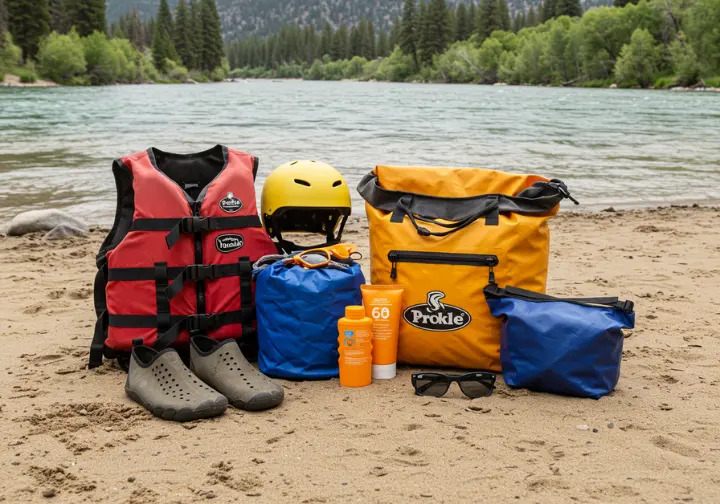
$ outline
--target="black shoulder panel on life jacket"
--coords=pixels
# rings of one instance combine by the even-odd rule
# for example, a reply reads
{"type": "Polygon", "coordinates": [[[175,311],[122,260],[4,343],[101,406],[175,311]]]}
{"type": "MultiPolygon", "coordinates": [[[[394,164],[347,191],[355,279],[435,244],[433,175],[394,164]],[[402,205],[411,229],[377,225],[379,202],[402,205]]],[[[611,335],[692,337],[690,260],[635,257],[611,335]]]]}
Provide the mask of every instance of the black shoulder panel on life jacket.
{"type": "Polygon", "coordinates": [[[107,252],[117,246],[122,240],[128,232],[132,224],[132,220],[134,213],[134,193],[132,171],[119,159],[113,162],[112,170],[115,179],[117,195],[117,202],[114,223],[109,233],[103,242],[96,258],[96,263],[99,268],[105,264],[107,252]]]}
{"type": "Polygon", "coordinates": [[[96,258],[96,264],[98,268],[94,283],[94,305],[97,317],[89,359],[89,368],[93,368],[101,365],[103,353],[105,349],[104,342],[107,337],[108,319],[107,305],[105,288],[106,288],[108,274],[106,253],[118,245],[128,232],[132,224],[134,212],[134,199],[133,178],[131,170],[120,160],[114,160],[112,169],[116,184],[117,198],[116,211],[113,226],[101,246],[96,258]]]}

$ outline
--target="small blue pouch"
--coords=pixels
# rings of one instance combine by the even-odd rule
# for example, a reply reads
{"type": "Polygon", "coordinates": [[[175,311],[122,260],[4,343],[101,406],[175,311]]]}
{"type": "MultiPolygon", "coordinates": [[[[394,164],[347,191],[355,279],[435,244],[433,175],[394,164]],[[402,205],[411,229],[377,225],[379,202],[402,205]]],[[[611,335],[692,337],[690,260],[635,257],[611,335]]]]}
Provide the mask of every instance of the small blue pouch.
{"type": "Polygon", "coordinates": [[[280,260],[257,273],[256,295],[257,330],[258,334],[258,364],[260,371],[272,377],[303,380],[338,378],[338,320],[345,315],[345,307],[351,305],[363,305],[360,287],[365,281],[360,265],[356,263],[346,269],[319,268],[310,270],[300,266],[287,267],[280,260]]]}
{"type": "Polygon", "coordinates": [[[492,315],[503,319],[501,342],[501,361],[504,380],[511,387],[558,394],[598,399],[614,390],[619,378],[624,336],[621,329],[635,327],[634,303],[613,298],[560,298],[512,287],[501,288],[491,283],[483,290],[492,315]]]}

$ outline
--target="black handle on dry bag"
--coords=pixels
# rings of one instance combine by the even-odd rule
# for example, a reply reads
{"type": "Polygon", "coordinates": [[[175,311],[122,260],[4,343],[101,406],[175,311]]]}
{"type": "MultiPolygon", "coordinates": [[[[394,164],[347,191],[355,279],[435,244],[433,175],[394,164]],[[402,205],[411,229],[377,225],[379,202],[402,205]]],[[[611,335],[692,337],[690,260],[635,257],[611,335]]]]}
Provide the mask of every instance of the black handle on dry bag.
{"type": "MultiPolygon", "coordinates": [[[[396,210],[392,217],[392,221],[401,223],[403,215],[407,215],[410,221],[416,229],[419,235],[424,236],[433,236],[442,237],[447,236],[468,226],[480,218],[485,217],[489,217],[498,212],[499,208],[499,200],[495,196],[488,199],[484,208],[478,212],[456,222],[450,223],[439,222],[438,220],[420,216],[415,217],[403,198],[398,199],[396,210]],[[418,220],[431,223],[442,227],[449,228],[448,231],[440,232],[433,232],[425,227],[418,224],[418,220]]],[[[494,218],[494,223],[497,223],[494,218]]]]}

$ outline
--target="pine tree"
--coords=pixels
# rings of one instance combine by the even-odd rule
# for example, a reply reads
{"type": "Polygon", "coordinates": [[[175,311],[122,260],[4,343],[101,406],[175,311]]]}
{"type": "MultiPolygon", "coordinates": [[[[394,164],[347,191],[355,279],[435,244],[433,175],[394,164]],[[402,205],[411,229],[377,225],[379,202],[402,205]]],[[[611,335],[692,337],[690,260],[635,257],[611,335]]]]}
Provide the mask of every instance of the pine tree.
{"type": "Polygon", "coordinates": [[[456,14],[455,9],[449,6],[446,10],[447,14],[448,30],[448,43],[455,42],[457,33],[456,31],[457,27],[456,14]]]}
{"type": "Polygon", "coordinates": [[[505,0],[481,0],[480,6],[477,11],[477,16],[476,29],[481,41],[489,37],[493,31],[505,29],[505,23],[509,20],[504,19],[505,11],[501,4],[505,0]]]}
{"type": "Polygon", "coordinates": [[[458,41],[463,41],[468,39],[472,33],[472,29],[468,12],[467,6],[462,2],[457,8],[456,13],[456,20],[455,39],[458,41]]]}
{"type": "Polygon", "coordinates": [[[156,19],[156,23],[163,25],[164,28],[171,40],[173,37],[173,20],[171,12],[169,7],[168,0],[160,0],[160,3],[156,19]]]}
{"type": "Polygon", "coordinates": [[[34,59],[37,54],[41,39],[50,32],[51,17],[49,11],[47,0],[6,0],[7,4],[8,18],[8,29],[13,38],[14,42],[22,49],[22,55],[25,60],[34,59]]]}
{"type": "Polygon", "coordinates": [[[559,16],[566,15],[570,17],[578,17],[582,16],[583,10],[579,0],[556,0],[555,16],[559,16]]]}
{"type": "Polygon", "coordinates": [[[155,31],[153,35],[152,51],[153,61],[157,70],[163,73],[167,71],[167,60],[173,60],[178,59],[173,44],[164,24],[160,22],[156,22],[154,27],[155,31]]]}
{"type": "Polygon", "coordinates": [[[319,42],[318,38],[316,34],[314,25],[309,25],[304,27],[304,42],[305,62],[310,65],[316,58],[316,54],[318,50],[319,46],[319,42]]]}
{"type": "Polygon", "coordinates": [[[201,10],[202,32],[201,40],[202,48],[200,69],[210,72],[221,65],[224,54],[224,49],[221,31],[220,19],[218,13],[215,0],[201,0],[201,10]]]}
{"type": "Polygon", "coordinates": [[[377,57],[385,58],[389,53],[389,44],[388,35],[385,30],[380,30],[377,40],[377,45],[376,47],[377,57]]]}
{"type": "Polygon", "coordinates": [[[96,31],[103,33],[107,32],[106,9],[106,5],[105,0],[66,0],[67,29],[74,27],[80,36],[84,37],[89,35],[96,31]]]}
{"type": "Polygon", "coordinates": [[[191,25],[191,54],[193,62],[191,66],[194,69],[201,69],[202,47],[202,35],[203,31],[202,24],[200,0],[189,0],[189,14],[191,25]]]}
{"type": "Polygon", "coordinates": [[[418,42],[417,44],[420,57],[423,64],[432,64],[433,48],[433,40],[434,35],[429,14],[428,13],[429,10],[425,0],[420,0],[418,18],[418,42]]]}
{"type": "Polygon", "coordinates": [[[418,57],[420,34],[420,19],[416,12],[415,4],[415,0],[405,0],[403,11],[403,16],[401,24],[398,42],[403,53],[412,55],[416,68],[419,64],[418,57]]]}
{"type": "Polygon", "coordinates": [[[475,0],[470,0],[468,11],[468,24],[470,31],[470,36],[476,31],[477,9],[476,10],[475,0]]]}
{"type": "Polygon", "coordinates": [[[506,31],[510,31],[512,27],[512,23],[508,5],[506,0],[497,0],[500,13],[501,24],[502,28],[501,29],[506,31]]]}
{"type": "Polygon", "coordinates": [[[367,25],[367,32],[368,50],[366,58],[368,59],[374,59],[377,55],[376,38],[374,25],[372,20],[368,20],[367,25]]]}
{"type": "Polygon", "coordinates": [[[348,57],[352,58],[352,57],[361,55],[361,44],[362,46],[361,36],[360,32],[357,26],[351,27],[349,38],[349,42],[348,57]]]}
{"type": "Polygon", "coordinates": [[[55,31],[59,33],[66,33],[68,30],[68,17],[67,0],[49,0],[48,2],[51,19],[51,31],[55,31]]]}
{"type": "Polygon", "coordinates": [[[537,26],[538,22],[538,20],[536,12],[533,6],[531,6],[529,10],[525,19],[525,26],[528,27],[532,27],[537,26]]]}
{"type": "Polygon", "coordinates": [[[402,19],[398,16],[393,23],[390,32],[388,39],[388,53],[392,52],[399,43],[401,35],[402,23],[402,19]]]}
{"type": "Polygon", "coordinates": [[[348,58],[348,32],[346,24],[342,24],[335,32],[333,35],[333,40],[331,50],[331,60],[340,60],[348,58]]]}
{"type": "Polygon", "coordinates": [[[189,69],[193,68],[194,62],[194,51],[192,47],[193,40],[192,36],[193,30],[193,23],[185,0],[179,0],[176,7],[173,38],[174,46],[178,56],[183,65],[189,69]]]}
{"type": "Polygon", "coordinates": [[[557,0],[544,0],[541,8],[540,17],[540,22],[543,23],[549,20],[554,18],[556,15],[556,10],[557,0]]]}
{"type": "Polygon", "coordinates": [[[0,0],[0,49],[4,48],[6,41],[6,35],[8,27],[7,25],[8,21],[7,14],[7,8],[4,0],[0,0]]]}
{"type": "Polygon", "coordinates": [[[623,7],[630,3],[634,4],[638,4],[638,0],[614,0],[613,5],[613,6],[618,7],[623,7]]]}
{"type": "Polygon", "coordinates": [[[137,9],[134,8],[127,17],[126,20],[126,25],[124,29],[125,37],[129,39],[130,41],[137,49],[142,50],[147,43],[147,39],[145,31],[145,27],[140,19],[137,9]]]}
{"type": "Polygon", "coordinates": [[[323,27],[320,44],[319,56],[329,55],[331,51],[333,36],[333,32],[332,28],[330,24],[326,22],[323,27]]]}
{"type": "Polygon", "coordinates": [[[517,33],[524,28],[525,24],[525,16],[523,12],[518,12],[515,16],[512,29],[514,33],[517,33]]]}
{"type": "Polygon", "coordinates": [[[427,39],[425,50],[430,52],[422,58],[427,62],[431,63],[433,56],[444,52],[449,44],[451,32],[449,22],[448,13],[448,9],[444,0],[430,0],[427,7],[426,22],[425,26],[428,40],[427,39]]]}

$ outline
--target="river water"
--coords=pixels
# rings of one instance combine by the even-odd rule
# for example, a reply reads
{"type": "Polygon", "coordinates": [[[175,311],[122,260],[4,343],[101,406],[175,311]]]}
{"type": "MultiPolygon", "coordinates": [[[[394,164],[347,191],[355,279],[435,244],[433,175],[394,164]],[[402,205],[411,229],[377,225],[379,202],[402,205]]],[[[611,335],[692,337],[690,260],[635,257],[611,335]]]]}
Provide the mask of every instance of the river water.
{"type": "MultiPolygon", "coordinates": [[[[23,210],[58,206],[93,223],[110,224],[115,206],[115,189],[110,167],[114,158],[153,146],[172,152],[197,152],[219,143],[259,155],[258,195],[265,176],[274,166],[291,159],[308,158],[326,161],[340,169],[353,187],[376,164],[467,166],[533,173],[564,180],[585,209],[608,207],[720,201],[720,94],[627,90],[336,82],[250,81],[226,84],[121,86],[90,88],[0,89],[0,222],[23,210]]],[[[362,213],[361,198],[354,193],[355,212],[362,213]]]]}

